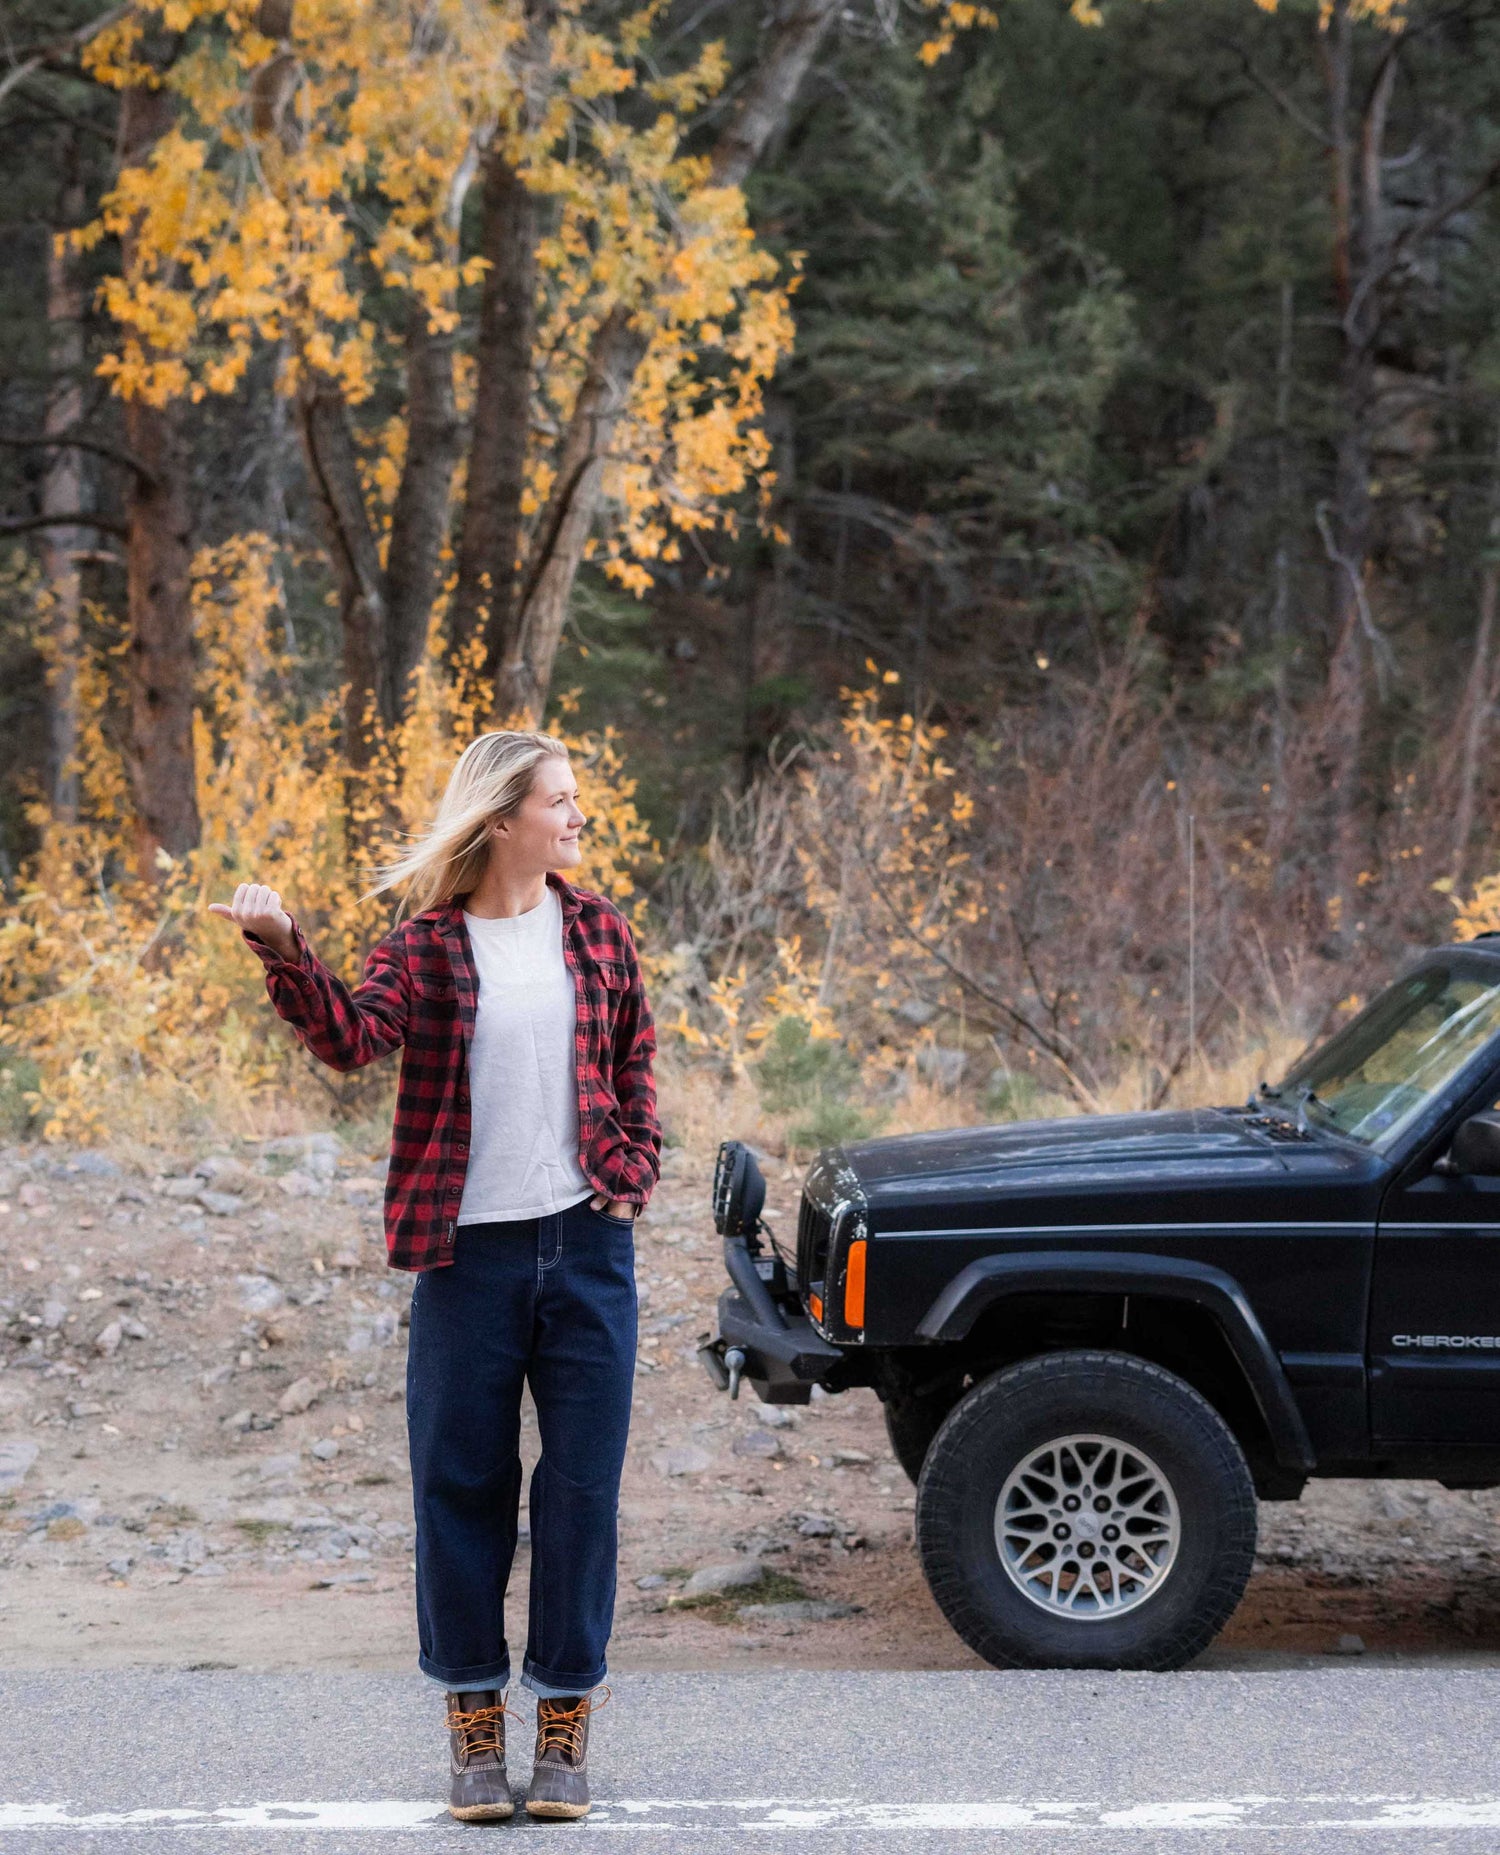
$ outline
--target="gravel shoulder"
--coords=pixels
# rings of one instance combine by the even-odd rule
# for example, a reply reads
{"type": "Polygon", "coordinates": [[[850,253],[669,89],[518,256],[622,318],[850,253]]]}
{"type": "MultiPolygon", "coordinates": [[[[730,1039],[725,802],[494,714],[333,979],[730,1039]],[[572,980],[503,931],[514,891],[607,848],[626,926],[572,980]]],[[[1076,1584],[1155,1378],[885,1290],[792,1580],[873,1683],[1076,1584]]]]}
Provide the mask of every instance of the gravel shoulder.
{"type": "MultiPolygon", "coordinates": [[[[407,1669],[413,1666],[410,1495],[404,1437],[405,1318],[412,1278],[387,1270],[379,1227],[381,1167],[327,1134],[191,1154],[10,1149],[0,1154],[0,1668],[206,1667],[407,1669]]],[[[620,1670],[776,1666],[949,1670],[979,1667],[926,1596],[911,1541],[912,1491],[887,1448],[878,1401],[862,1391],[781,1413],[714,1393],[693,1354],[724,1278],[708,1210],[713,1153],[673,1147],[637,1238],[642,1315],[632,1439],[623,1493],[620,1595],[610,1661],[620,1670]]],[[[1208,1660],[1260,1655],[1500,1655],[1500,1573],[1494,1556],[1500,1493],[1449,1492],[1427,1483],[1314,1483],[1301,1503],[1264,1506],[1258,1566],[1247,1597],[1208,1660]]],[[[780,1229],[794,1228],[798,1172],[771,1161],[767,1212],[780,1229]]],[[[511,1616],[524,1623],[525,1546],[512,1583],[511,1616]]],[[[522,1447],[534,1459],[537,1430],[528,1411],[522,1447]]]]}

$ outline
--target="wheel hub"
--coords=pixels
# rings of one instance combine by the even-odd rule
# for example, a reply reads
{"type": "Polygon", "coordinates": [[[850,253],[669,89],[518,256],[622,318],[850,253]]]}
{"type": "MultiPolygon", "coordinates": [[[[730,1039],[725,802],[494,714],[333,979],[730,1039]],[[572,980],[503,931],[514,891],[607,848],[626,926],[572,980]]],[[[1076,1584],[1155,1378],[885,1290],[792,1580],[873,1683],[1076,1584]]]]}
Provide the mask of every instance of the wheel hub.
{"type": "Polygon", "coordinates": [[[1179,1508],[1168,1478],[1147,1454],[1119,1439],[1101,1435],[1072,1435],[1047,1443],[1024,1458],[1007,1478],[996,1504],[994,1529],[1001,1562],[1013,1584],[1029,1601],[1050,1614],[1083,1621],[1104,1621],[1135,1609],[1160,1589],[1175,1563],[1181,1536],[1179,1508]]]}

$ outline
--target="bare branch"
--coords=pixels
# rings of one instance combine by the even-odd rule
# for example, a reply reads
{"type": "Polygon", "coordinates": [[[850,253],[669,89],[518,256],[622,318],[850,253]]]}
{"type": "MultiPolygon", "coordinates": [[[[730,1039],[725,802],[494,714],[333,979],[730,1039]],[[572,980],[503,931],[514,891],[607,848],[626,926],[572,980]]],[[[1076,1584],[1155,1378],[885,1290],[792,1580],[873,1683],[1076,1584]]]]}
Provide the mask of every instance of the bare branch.
{"type": "Polygon", "coordinates": [[[66,435],[30,438],[0,434],[0,447],[17,449],[76,450],[96,455],[133,471],[150,486],[155,486],[152,474],[142,462],[121,449],[93,440],[66,435]]]}
{"type": "Polygon", "coordinates": [[[1379,247],[1384,203],[1382,156],[1389,113],[1403,40],[1398,34],[1386,48],[1371,84],[1362,122],[1360,159],[1363,218],[1362,241],[1365,252],[1372,258],[1379,247]]]}
{"type": "MultiPolygon", "coordinates": [[[[1081,1103],[1092,1112],[1103,1112],[1103,1105],[1098,1096],[1078,1074],[1063,1043],[1000,995],[968,973],[938,948],[928,943],[919,943],[923,953],[951,974],[966,991],[993,1009],[1012,1032],[1028,1040],[1055,1065],[1081,1103]]],[[[899,910],[882,885],[873,865],[861,846],[855,844],[854,853],[863,865],[872,890],[896,922],[906,930],[899,910]]]]}
{"type": "Polygon", "coordinates": [[[1352,294],[1343,318],[1346,333],[1353,330],[1355,317],[1370,293],[1381,286],[1395,270],[1406,252],[1441,230],[1452,219],[1474,204],[1500,182],[1500,158],[1496,158],[1468,190],[1435,207],[1403,229],[1392,241],[1382,262],[1371,265],[1352,294]]]}
{"type": "Polygon", "coordinates": [[[120,4],[97,19],[58,37],[21,55],[21,60],[0,81],[0,103],[17,86],[39,69],[54,64],[61,58],[79,51],[96,36],[122,18],[130,9],[129,4],[120,4]]]}
{"type": "Polygon", "coordinates": [[[1314,508],[1314,518],[1329,562],[1344,573],[1348,581],[1362,631],[1370,643],[1376,666],[1377,679],[1382,701],[1388,693],[1388,677],[1395,669],[1395,659],[1390,644],[1375,622],[1358,565],[1349,555],[1339,549],[1332,530],[1330,505],[1321,499],[1314,508]]]}
{"type": "Polygon", "coordinates": [[[1224,45],[1237,59],[1246,78],[1266,95],[1284,115],[1326,149],[1333,146],[1332,140],[1324,128],[1295,101],[1270,80],[1259,68],[1246,50],[1240,45],[1229,42],[1224,45]]]}
{"type": "Polygon", "coordinates": [[[130,535],[126,523],[92,513],[79,512],[54,515],[40,515],[17,518],[0,518],[0,536],[61,527],[73,527],[88,528],[126,538],[130,535]]]}

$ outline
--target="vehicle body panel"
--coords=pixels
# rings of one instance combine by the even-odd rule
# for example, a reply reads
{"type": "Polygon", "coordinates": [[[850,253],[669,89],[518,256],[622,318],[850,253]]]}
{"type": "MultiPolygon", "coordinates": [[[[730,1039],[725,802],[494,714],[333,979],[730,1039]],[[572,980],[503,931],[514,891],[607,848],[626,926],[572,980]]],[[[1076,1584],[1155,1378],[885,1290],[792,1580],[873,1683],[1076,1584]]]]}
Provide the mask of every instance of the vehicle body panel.
{"type": "MultiPolygon", "coordinates": [[[[1493,1038],[1405,1129],[1390,1132],[1384,1153],[1277,1103],[956,1128],[865,1140],[822,1150],[804,1179],[794,1294],[817,1342],[863,1364],[829,1381],[879,1383],[882,1357],[913,1363],[974,1333],[1006,1296],[1147,1295],[1209,1313],[1235,1354],[1270,1430],[1277,1460],[1315,1472],[1357,1473],[1363,1461],[1432,1472],[1473,1459],[1476,1474],[1500,1469],[1500,1179],[1443,1176],[1443,1158],[1458,1123],[1500,1093],[1500,1037],[1493,1038]],[[863,1326],[845,1325],[841,1298],[849,1243],[866,1241],[863,1326]]],[[[1491,982],[1500,965],[1500,942],[1433,952],[1426,960],[1471,963],[1491,982]]],[[[1423,971],[1419,960],[1397,983],[1423,971]]]]}
{"type": "MultiPolygon", "coordinates": [[[[924,1314],[960,1271],[996,1251],[1158,1256],[1216,1270],[1241,1284],[1289,1378],[1305,1390],[1304,1415],[1318,1447],[1343,1451],[1361,1444],[1365,1426],[1363,1351],[1377,1212],[1390,1167],[1373,1155],[1267,1128],[1265,1116],[1207,1110],[980,1127],[849,1144],[840,1150],[842,1165],[810,1177],[806,1188],[816,1195],[835,1179],[846,1192],[850,1173],[859,1179],[872,1254],[867,1273],[865,1346],[911,1344],[924,1314]]],[[[820,1328],[829,1339],[839,1337],[836,1321],[820,1328]]],[[[1079,1291],[1091,1286],[1086,1269],[1075,1280],[1079,1291]]]]}

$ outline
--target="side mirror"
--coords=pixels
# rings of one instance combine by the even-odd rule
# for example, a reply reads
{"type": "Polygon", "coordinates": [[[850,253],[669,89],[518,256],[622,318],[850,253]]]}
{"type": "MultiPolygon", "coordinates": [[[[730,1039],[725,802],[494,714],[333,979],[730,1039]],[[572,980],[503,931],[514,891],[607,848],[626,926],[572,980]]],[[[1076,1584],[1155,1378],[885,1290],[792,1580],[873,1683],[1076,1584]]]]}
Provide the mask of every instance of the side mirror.
{"type": "Polygon", "coordinates": [[[1500,1113],[1485,1111],[1466,1119],[1457,1129],[1443,1170],[1452,1174],[1487,1176],[1500,1176],[1500,1113]]]}

